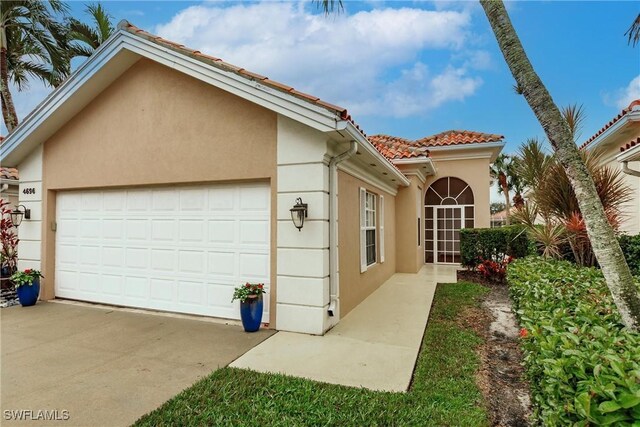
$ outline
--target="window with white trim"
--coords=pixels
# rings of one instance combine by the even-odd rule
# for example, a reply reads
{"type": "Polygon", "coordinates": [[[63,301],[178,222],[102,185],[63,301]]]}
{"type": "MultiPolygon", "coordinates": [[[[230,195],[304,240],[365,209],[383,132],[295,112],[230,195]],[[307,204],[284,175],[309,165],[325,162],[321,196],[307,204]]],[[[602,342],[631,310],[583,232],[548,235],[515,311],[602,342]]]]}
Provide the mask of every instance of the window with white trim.
{"type": "Polygon", "coordinates": [[[379,199],[380,203],[379,212],[379,230],[380,234],[379,241],[379,251],[380,263],[383,263],[385,260],[385,237],[384,226],[385,222],[384,213],[385,212],[384,207],[384,196],[380,194],[379,199]]]}
{"type": "Polygon", "coordinates": [[[361,272],[366,271],[368,266],[375,264],[377,260],[377,226],[376,222],[377,206],[377,199],[376,195],[367,191],[363,188],[360,188],[360,256],[361,272]]]}

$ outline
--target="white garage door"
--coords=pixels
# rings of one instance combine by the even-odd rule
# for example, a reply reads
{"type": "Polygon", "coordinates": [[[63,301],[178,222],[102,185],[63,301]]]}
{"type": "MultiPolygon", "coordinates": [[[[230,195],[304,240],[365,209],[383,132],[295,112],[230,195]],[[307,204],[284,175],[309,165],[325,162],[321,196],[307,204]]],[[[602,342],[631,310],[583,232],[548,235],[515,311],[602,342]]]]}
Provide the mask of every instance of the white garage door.
{"type": "MultiPolygon", "coordinates": [[[[55,292],[57,297],[112,304],[235,319],[239,318],[239,302],[231,302],[234,287],[245,282],[262,283],[269,289],[270,239],[270,193],[268,184],[221,185],[145,188],[118,190],[59,192],[56,203],[57,215],[55,292]]],[[[264,321],[268,321],[268,298],[265,298],[264,321]]]]}

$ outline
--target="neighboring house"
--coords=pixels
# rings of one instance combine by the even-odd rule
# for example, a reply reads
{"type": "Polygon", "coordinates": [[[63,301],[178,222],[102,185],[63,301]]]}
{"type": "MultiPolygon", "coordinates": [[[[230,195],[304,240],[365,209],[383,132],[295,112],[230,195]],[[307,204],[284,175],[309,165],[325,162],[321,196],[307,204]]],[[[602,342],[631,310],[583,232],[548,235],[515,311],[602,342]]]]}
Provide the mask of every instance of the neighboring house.
{"type": "MultiPolygon", "coordinates": [[[[580,148],[590,150],[598,149],[603,151],[603,159],[604,163],[624,172],[625,164],[628,172],[632,170],[640,171],[640,150],[638,146],[640,139],[640,99],[632,101],[629,106],[610,121],[600,130],[586,141],[580,148]]],[[[626,183],[632,190],[632,199],[622,207],[623,216],[620,231],[632,235],[640,233],[640,176],[629,173],[623,173],[623,177],[626,183]]]]}
{"type": "Polygon", "coordinates": [[[504,210],[491,214],[491,227],[501,227],[505,225],[506,225],[507,219],[507,211],[505,208],[504,210]]]}
{"type": "Polygon", "coordinates": [[[235,319],[239,318],[239,305],[230,303],[234,287],[247,281],[264,283],[268,293],[263,321],[280,330],[323,334],[396,272],[416,273],[426,262],[458,262],[460,227],[489,227],[489,165],[504,145],[500,136],[456,130],[413,141],[385,136],[367,138],[344,109],[267,78],[144,32],[123,20],[115,33],[65,82],[52,93],[8,137],[0,149],[3,165],[19,167],[21,175],[20,203],[31,209],[31,218],[20,225],[20,268],[33,267],[44,271],[41,299],[63,298],[235,319]],[[290,210],[299,198],[308,205],[308,215],[300,232],[292,223],[290,210]]]}

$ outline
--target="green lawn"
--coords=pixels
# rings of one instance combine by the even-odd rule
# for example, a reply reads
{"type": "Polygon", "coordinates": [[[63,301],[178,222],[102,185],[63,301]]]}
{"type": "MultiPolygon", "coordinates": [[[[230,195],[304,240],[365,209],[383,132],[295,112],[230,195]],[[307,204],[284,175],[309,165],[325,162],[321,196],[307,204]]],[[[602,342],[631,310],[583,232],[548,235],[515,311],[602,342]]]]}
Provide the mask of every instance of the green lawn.
{"type": "Polygon", "coordinates": [[[452,322],[464,308],[478,304],[478,298],[486,292],[486,288],[468,283],[438,285],[434,303],[410,390],[406,393],[377,392],[316,382],[282,375],[266,374],[232,368],[220,369],[168,401],[159,408],[138,420],[135,426],[188,425],[254,425],[258,426],[345,425],[478,426],[488,425],[482,397],[475,383],[475,373],[480,363],[474,349],[483,341],[473,331],[464,329],[452,322]]]}

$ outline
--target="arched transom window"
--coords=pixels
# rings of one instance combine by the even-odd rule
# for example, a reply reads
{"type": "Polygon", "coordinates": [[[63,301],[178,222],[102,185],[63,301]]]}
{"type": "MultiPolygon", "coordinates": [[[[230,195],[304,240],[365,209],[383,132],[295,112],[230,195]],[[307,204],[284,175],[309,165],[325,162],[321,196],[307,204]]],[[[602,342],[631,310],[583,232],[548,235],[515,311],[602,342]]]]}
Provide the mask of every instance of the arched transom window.
{"type": "Polygon", "coordinates": [[[473,228],[475,216],[474,207],[474,196],[471,187],[464,181],[455,177],[443,177],[432,183],[425,193],[425,262],[430,263],[434,262],[451,263],[460,263],[460,246],[459,241],[461,228],[473,228]]]}

